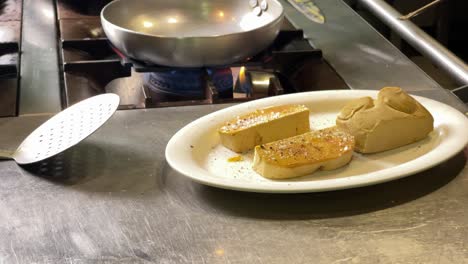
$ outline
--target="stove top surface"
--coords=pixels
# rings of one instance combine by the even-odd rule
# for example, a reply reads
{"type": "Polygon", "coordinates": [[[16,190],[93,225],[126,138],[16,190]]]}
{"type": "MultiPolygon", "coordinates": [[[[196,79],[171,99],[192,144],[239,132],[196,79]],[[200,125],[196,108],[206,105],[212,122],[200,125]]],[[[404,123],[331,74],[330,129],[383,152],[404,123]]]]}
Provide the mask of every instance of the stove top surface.
{"type": "MultiPolygon", "coordinates": [[[[249,59],[228,65],[198,69],[189,69],[173,68],[160,65],[150,65],[124,57],[109,44],[100,24],[99,12],[110,0],[83,1],[73,0],[56,0],[57,30],[58,62],[61,104],[63,108],[94,95],[110,92],[118,94],[121,98],[119,109],[137,109],[158,107],[240,102],[287,93],[317,90],[336,89],[348,89],[344,81],[322,57],[321,50],[315,48],[305,39],[301,30],[296,28],[286,19],[278,36],[270,47],[249,59]]],[[[19,77],[21,57],[18,51],[21,46],[22,18],[22,0],[0,0],[0,117],[19,115],[20,84],[19,77]]]]}
{"type": "Polygon", "coordinates": [[[100,8],[110,1],[98,1],[92,6],[77,8],[76,1],[66,0],[58,0],[57,11],[60,29],[61,65],[63,76],[62,87],[66,106],[100,93],[109,92],[117,93],[121,98],[121,109],[127,109],[234,102],[238,102],[285,93],[330,89],[348,89],[345,83],[322,57],[321,51],[311,46],[303,36],[303,32],[295,28],[286,20],[276,40],[268,49],[245,61],[213,68],[195,69],[185,69],[154,65],[150,65],[124,57],[119,51],[110,46],[101,27],[99,17],[93,8],[100,8]]]}

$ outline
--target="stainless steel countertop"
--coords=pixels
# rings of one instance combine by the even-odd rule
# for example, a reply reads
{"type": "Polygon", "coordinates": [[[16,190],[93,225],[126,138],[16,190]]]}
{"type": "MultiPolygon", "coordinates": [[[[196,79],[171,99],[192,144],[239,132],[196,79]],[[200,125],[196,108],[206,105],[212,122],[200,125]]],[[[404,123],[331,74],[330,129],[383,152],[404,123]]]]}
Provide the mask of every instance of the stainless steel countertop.
{"type": "MultiPolygon", "coordinates": [[[[101,129],[81,144],[45,164],[21,168],[12,161],[0,162],[0,263],[123,263],[379,263],[468,263],[468,213],[468,169],[465,155],[461,153],[440,166],[401,180],[364,188],[324,193],[289,195],[255,194],[223,190],[197,184],[175,172],[165,162],[164,151],[167,141],[180,128],[192,120],[226,106],[216,105],[156,109],[140,111],[120,111],[101,129]]],[[[46,117],[42,115],[18,118],[0,119],[1,146],[13,146],[46,117]]]]}
{"type": "MultiPolygon", "coordinates": [[[[461,153],[437,167],[403,179],[374,186],[335,192],[289,195],[256,194],[222,190],[197,184],[178,174],[167,165],[164,155],[165,144],[175,132],[190,121],[228,105],[197,106],[128,111],[120,111],[101,129],[82,143],[44,164],[22,167],[11,161],[0,161],[0,263],[265,263],[468,263],[468,181],[467,154],[461,153]]],[[[378,89],[385,85],[400,85],[415,93],[445,102],[466,113],[466,106],[436,84],[357,16],[339,0],[317,0],[328,20],[324,26],[308,23],[288,5],[284,3],[288,17],[296,24],[303,24],[307,35],[315,34],[312,40],[323,49],[327,59],[353,88],[378,89]],[[358,30],[362,37],[352,36],[358,30]]],[[[0,147],[13,149],[31,131],[46,119],[46,114],[0,119],[0,147]]]]}

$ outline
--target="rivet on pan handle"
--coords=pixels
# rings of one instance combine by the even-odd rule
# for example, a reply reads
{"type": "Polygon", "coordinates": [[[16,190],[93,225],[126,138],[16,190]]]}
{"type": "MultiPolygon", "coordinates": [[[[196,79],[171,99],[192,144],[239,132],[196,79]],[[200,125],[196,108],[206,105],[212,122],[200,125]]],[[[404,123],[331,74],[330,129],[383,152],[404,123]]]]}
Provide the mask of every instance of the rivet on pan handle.
{"type": "Polygon", "coordinates": [[[253,13],[258,16],[260,16],[262,13],[262,9],[258,6],[253,9],[253,13]]]}
{"type": "Polygon", "coordinates": [[[264,11],[266,11],[268,8],[268,4],[266,0],[262,0],[262,2],[260,4],[260,8],[264,11]]]}

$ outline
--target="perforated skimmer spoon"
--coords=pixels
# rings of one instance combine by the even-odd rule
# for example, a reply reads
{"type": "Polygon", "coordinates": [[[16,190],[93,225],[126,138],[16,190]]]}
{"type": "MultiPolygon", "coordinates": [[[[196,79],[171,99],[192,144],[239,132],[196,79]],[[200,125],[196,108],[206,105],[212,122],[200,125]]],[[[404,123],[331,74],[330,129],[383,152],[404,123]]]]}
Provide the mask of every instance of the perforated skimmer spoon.
{"type": "Polygon", "coordinates": [[[117,109],[120,100],[118,95],[108,93],[95,96],[79,102],[56,114],[36,129],[29,135],[26,138],[15,151],[0,151],[0,159],[13,159],[20,164],[28,164],[38,162],[56,155],[79,143],[93,133],[107,121],[114,113],[117,109]]]}

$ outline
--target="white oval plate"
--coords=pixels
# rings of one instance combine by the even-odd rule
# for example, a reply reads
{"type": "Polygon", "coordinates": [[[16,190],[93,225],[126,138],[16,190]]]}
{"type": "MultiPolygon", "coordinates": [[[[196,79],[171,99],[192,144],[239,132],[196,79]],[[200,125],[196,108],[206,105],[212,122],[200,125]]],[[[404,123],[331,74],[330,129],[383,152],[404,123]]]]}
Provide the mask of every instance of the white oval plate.
{"type": "Polygon", "coordinates": [[[324,91],[299,93],[256,100],[226,108],[197,119],[180,130],[172,137],[166,148],[166,158],[171,167],[180,173],[200,183],[221,188],[253,192],[284,193],[317,192],[350,188],[375,184],[397,179],[416,173],[434,166],[446,160],[460,152],[468,142],[468,118],[454,108],[439,102],[422,97],[413,96],[430,111],[434,118],[434,131],[424,140],[397,149],[375,154],[363,155],[355,153],[353,159],[349,165],[333,171],[319,171],[307,176],[285,180],[269,180],[255,173],[251,168],[253,153],[243,154],[244,160],[240,162],[227,162],[228,158],[239,155],[222,146],[216,130],[226,121],[242,114],[261,108],[274,105],[289,104],[305,104],[310,110],[310,121],[312,129],[318,129],[334,125],[336,117],[344,104],[353,99],[365,96],[376,98],[378,91],[355,90],[324,91]]]}

